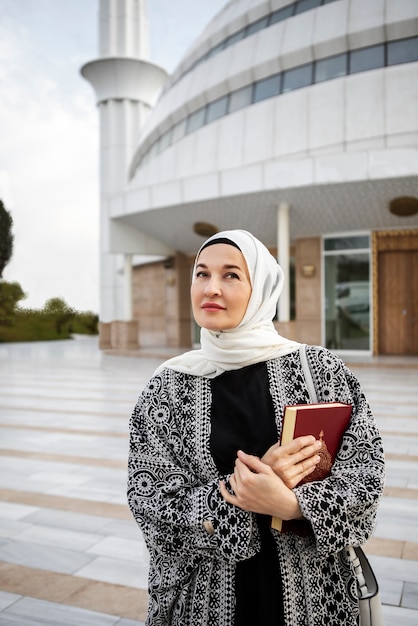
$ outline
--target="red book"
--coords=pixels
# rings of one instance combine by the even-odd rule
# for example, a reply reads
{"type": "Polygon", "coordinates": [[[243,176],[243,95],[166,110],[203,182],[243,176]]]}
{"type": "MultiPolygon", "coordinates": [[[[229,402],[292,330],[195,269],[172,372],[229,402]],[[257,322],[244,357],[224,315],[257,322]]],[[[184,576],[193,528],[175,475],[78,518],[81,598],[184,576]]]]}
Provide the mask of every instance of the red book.
{"type": "MultiPolygon", "coordinates": [[[[350,420],[353,405],[339,402],[324,403],[287,406],[285,409],[281,439],[281,446],[300,436],[311,435],[322,441],[322,447],[318,452],[321,459],[313,472],[304,478],[299,484],[321,480],[329,475],[334,461],[340,448],[342,439],[350,420]]],[[[285,521],[273,516],[271,525],[274,529],[284,532],[291,530],[300,534],[297,529],[303,530],[303,525],[308,523],[304,520],[293,520],[285,521]]]]}

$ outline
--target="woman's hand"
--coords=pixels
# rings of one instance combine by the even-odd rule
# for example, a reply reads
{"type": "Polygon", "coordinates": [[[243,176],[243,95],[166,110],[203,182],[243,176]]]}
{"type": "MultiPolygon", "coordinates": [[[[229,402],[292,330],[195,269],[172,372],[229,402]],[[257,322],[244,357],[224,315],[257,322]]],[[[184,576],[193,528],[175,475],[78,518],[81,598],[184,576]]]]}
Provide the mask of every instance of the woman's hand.
{"type": "Polygon", "coordinates": [[[275,474],[281,478],[285,485],[291,489],[300,483],[299,482],[313,471],[320,460],[319,456],[317,453],[322,446],[321,442],[310,435],[299,437],[287,444],[282,446],[278,443],[270,447],[265,454],[261,457],[261,461],[271,467],[275,474]]]}
{"type": "Polygon", "coordinates": [[[301,518],[302,516],[296,496],[284,483],[278,475],[265,463],[257,457],[239,451],[235,464],[235,469],[229,480],[233,493],[229,493],[224,483],[220,482],[220,491],[227,502],[247,511],[280,517],[285,520],[301,518]]]}

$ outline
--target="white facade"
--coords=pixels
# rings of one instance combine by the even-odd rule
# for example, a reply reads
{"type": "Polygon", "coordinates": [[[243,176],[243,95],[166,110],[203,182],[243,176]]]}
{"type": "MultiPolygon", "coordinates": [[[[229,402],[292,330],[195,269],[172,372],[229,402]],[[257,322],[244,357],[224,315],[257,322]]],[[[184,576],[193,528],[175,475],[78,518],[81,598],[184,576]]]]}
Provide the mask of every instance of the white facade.
{"type": "MultiPolygon", "coordinates": [[[[102,270],[101,321],[129,319],[129,260],[122,276],[121,255],[193,254],[203,240],[192,230],[195,222],[208,222],[220,229],[247,228],[270,247],[278,248],[282,263],[287,261],[289,245],[302,238],[337,234],[362,233],[380,229],[417,229],[418,214],[400,217],[389,212],[389,201],[400,196],[418,196],[418,56],[414,57],[418,39],[418,6],[416,0],[340,0],[317,2],[278,0],[232,0],[211,22],[184,57],[173,75],[166,78],[164,71],[149,63],[141,39],[146,39],[146,2],[118,2],[123,17],[111,14],[112,3],[101,1],[100,59],[84,66],[82,73],[95,86],[101,117],[102,270]],[[148,116],[154,94],[163,83],[163,91],[148,116]],[[118,46],[111,38],[118,32],[118,46]]],[[[285,321],[289,306],[284,302],[280,319],[285,321]]]]}

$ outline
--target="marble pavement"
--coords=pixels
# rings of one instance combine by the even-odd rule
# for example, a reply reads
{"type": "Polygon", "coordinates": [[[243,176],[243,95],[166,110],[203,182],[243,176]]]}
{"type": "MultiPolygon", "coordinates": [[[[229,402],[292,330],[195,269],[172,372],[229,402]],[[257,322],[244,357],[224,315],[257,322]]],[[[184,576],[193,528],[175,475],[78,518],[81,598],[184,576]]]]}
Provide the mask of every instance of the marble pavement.
{"type": "MultiPolygon", "coordinates": [[[[156,351],[128,356],[99,353],[96,338],[78,337],[71,341],[12,344],[0,344],[0,624],[26,626],[140,626],[145,621],[148,556],[140,533],[126,505],[126,471],[128,420],[140,390],[158,363],[169,355],[156,351]]],[[[349,362],[365,389],[384,438],[387,460],[387,482],[375,534],[365,547],[379,579],[387,626],[411,626],[418,623],[418,359],[366,359],[349,362]]]]}

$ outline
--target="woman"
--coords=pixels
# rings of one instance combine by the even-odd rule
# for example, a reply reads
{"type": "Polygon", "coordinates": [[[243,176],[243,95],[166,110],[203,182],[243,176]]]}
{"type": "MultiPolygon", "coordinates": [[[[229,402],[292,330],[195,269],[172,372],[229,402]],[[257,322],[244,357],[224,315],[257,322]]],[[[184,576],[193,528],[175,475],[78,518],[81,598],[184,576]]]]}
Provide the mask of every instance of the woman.
{"type": "Polygon", "coordinates": [[[262,243],[246,231],[236,230],[215,234],[201,248],[195,261],[191,290],[193,314],[201,329],[201,348],[169,360],[159,368],[141,394],[131,419],[128,496],[130,507],[144,535],[150,555],[148,626],[303,626],[310,625],[355,626],[358,618],[355,583],[344,549],[347,545],[364,543],[373,531],[378,500],[383,490],[384,462],[380,436],[358,381],[337,357],[322,347],[306,348],[319,402],[336,400],[353,404],[352,418],[329,479],[298,485],[317,466],[320,443],[310,436],[301,437],[284,446],[279,446],[284,406],[310,402],[300,360],[299,345],[278,335],[272,322],[283,281],[283,271],[262,243]],[[303,519],[306,533],[280,533],[269,526],[273,515],[286,520],[303,519]]]}

